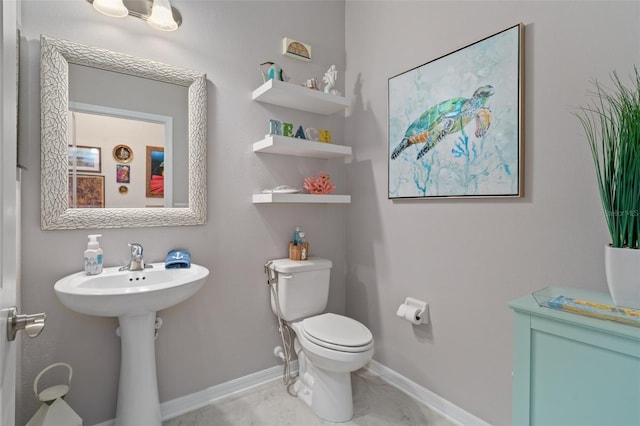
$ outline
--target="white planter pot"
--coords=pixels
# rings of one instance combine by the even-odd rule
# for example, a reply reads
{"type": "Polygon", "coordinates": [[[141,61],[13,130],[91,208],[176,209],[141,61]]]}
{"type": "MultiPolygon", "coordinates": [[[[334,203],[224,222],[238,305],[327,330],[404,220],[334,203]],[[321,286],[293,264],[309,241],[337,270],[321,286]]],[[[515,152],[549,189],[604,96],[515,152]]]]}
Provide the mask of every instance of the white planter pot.
{"type": "Polygon", "coordinates": [[[610,246],[605,246],[605,270],[608,287],[612,298],[615,305],[629,308],[640,309],[640,249],[615,248],[610,246]]]}

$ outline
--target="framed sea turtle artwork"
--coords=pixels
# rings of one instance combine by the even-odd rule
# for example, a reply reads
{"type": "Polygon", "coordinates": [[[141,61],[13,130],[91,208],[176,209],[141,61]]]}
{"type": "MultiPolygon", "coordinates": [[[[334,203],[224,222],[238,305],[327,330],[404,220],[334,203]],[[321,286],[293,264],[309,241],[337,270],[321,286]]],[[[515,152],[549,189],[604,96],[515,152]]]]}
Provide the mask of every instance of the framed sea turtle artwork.
{"type": "Polygon", "coordinates": [[[388,79],[388,198],[393,199],[440,199],[466,197],[522,197],[524,188],[523,179],[523,88],[524,24],[518,24],[388,79]]]}

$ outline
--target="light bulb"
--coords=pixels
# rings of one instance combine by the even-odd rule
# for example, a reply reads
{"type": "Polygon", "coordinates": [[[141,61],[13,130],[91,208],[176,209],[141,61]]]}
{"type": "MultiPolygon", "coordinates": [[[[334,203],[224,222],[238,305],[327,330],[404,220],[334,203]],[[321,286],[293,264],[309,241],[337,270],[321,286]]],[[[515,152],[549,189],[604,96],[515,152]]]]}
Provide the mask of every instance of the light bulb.
{"type": "Polygon", "coordinates": [[[108,16],[115,17],[126,17],[128,14],[128,9],[124,5],[122,0],[94,0],[93,5],[94,9],[103,14],[108,16]]]}
{"type": "Polygon", "coordinates": [[[177,31],[178,25],[174,20],[169,0],[154,0],[151,14],[147,20],[147,23],[154,28],[163,31],[177,31]]]}

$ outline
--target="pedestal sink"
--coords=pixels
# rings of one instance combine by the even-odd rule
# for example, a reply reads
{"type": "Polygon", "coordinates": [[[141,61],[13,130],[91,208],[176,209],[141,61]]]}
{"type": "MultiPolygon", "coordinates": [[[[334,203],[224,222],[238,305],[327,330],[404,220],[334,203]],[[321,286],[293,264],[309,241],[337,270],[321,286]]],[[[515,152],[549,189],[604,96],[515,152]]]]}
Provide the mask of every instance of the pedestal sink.
{"type": "Polygon", "coordinates": [[[62,303],[76,312],[96,316],[118,317],[120,326],[121,346],[121,366],[116,421],[116,426],[160,426],[161,422],[156,370],[154,341],[156,312],[182,302],[191,296],[201,288],[209,275],[208,268],[193,264],[187,269],[165,269],[164,263],[154,263],[151,268],[140,271],[121,271],[116,267],[105,268],[100,275],[87,276],[84,272],[72,274],[59,280],[54,287],[56,294],[62,303]]]}

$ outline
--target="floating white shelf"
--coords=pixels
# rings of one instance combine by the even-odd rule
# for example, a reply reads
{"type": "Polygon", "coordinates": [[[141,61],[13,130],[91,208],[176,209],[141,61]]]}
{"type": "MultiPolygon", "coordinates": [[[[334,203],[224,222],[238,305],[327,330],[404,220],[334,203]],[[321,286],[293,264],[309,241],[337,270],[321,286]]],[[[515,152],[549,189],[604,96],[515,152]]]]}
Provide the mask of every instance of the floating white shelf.
{"type": "Polygon", "coordinates": [[[256,152],[304,157],[315,158],[328,159],[344,157],[348,157],[352,155],[352,148],[348,146],[313,141],[296,138],[274,135],[266,135],[264,139],[253,144],[253,151],[256,152]]]}
{"type": "Polygon", "coordinates": [[[284,194],[271,193],[267,194],[253,194],[253,204],[272,203],[324,203],[343,204],[347,204],[351,202],[351,195],[339,195],[301,194],[284,194]]]}
{"type": "MultiPolygon", "coordinates": [[[[269,80],[252,92],[252,100],[318,114],[329,115],[343,110],[351,104],[344,97],[332,95],[297,85],[276,80],[269,80]]],[[[348,157],[352,155],[352,149],[348,146],[332,144],[274,135],[266,135],[264,139],[253,144],[253,151],[255,152],[325,159],[348,157]]],[[[351,202],[351,195],[342,195],[292,194],[271,193],[267,194],[253,194],[253,204],[292,203],[308,203],[347,204],[351,202]]]]}
{"type": "Polygon", "coordinates": [[[311,89],[298,85],[271,79],[252,92],[252,99],[256,101],[272,104],[303,111],[325,115],[329,115],[345,109],[350,104],[345,97],[332,95],[316,90],[311,89]]]}

